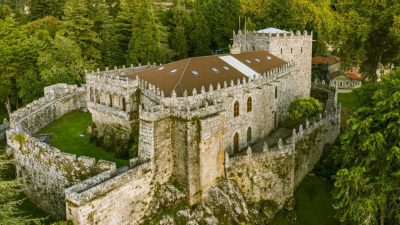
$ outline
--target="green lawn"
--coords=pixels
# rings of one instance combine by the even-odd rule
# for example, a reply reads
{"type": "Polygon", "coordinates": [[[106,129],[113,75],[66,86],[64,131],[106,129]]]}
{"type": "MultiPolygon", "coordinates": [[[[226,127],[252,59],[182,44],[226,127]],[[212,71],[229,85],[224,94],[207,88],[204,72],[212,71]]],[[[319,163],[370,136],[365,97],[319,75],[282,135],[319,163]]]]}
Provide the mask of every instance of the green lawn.
{"type": "Polygon", "coordinates": [[[280,211],[276,216],[274,220],[270,225],[337,225],[338,223],[334,216],[335,211],[332,206],[332,201],[330,191],[331,191],[331,187],[327,181],[321,178],[313,176],[307,176],[303,181],[298,188],[296,192],[296,203],[295,208],[293,212],[289,212],[285,210],[280,211]],[[296,218],[295,222],[290,222],[290,218],[294,218],[295,216],[296,218]]]}
{"type": "Polygon", "coordinates": [[[76,112],[72,112],[63,116],[63,117],[41,130],[40,134],[52,134],[50,142],[51,145],[56,147],[65,152],[71,153],[80,156],[86,156],[95,158],[99,161],[101,159],[111,161],[116,163],[118,167],[128,165],[128,160],[116,159],[111,152],[106,152],[103,148],[97,147],[94,143],[90,143],[87,133],[87,128],[92,122],[90,113],[76,112]],[[83,133],[84,137],[79,136],[83,133]]]}
{"type": "Polygon", "coordinates": [[[349,109],[352,111],[355,111],[357,109],[358,105],[357,99],[353,92],[349,92],[351,93],[338,93],[338,100],[342,105],[342,107],[349,109]]]}

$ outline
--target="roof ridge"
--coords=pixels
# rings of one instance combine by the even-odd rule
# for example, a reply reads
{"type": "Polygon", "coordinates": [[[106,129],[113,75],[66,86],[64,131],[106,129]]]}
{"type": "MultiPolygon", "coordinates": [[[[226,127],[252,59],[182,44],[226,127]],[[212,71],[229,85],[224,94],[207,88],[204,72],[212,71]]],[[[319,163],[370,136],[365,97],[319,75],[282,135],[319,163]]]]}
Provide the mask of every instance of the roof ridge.
{"type": "Polygon", "coordinates": [[[191,60],[191,58],[188,58],[188,60],[185,66],[185,67],[182,72],[180,77],[172,90],[173,92],[177,87],[179,84],[182,94],[185,92],[181,89],[183,88],[180,86],[180,81],[181,81],[183,77],[185,72],[186,72],[188,66],[191,60]]]}

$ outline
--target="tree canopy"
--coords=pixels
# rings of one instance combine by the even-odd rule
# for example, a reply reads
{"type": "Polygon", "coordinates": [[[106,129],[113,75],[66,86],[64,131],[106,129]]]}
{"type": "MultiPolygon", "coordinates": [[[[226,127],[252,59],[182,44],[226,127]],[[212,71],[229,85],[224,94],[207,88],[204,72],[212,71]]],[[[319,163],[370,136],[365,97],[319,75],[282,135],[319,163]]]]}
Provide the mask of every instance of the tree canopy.
{"type": "Polygon", "coordinates": [[[377,84],[379,88],[373,88],[367,87],[363,93],[368,93],[369,99],[369,103],[358,110],[348,122],[349,128],[341,137],[341,147],[340,154],[342,169],[337,172],[335,186],[335,196],[339,207],[338,212],[341,222],[348,224],[356,224],[369,225],[378,224],[382,225],[396,224],[400,224],[400,202],[399,198],[400,194],[400,122],[400,69],[385,77],[381,83],[377,84]]]}

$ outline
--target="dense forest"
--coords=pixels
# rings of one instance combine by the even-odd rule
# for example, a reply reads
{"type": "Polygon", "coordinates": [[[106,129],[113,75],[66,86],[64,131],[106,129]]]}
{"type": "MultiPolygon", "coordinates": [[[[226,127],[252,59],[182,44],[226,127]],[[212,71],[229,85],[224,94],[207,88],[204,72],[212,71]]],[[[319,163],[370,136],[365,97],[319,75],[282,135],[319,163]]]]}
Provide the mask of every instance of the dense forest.
{"type": "MultiPolygon", "coordinates": [[[[199,0],[150,1],[144,0],[0,0],[0,109],[4,108],[9,112],[41,96],[46,85],[62,82],[80,84],[84,82],[84,71],[131,64],[164,63],[189,57],[227,52],[234,30],[242,29],[255,30],[272,27],[288,30],[313,30],[315,39],[313,54],[326,54],[328,48],[341,57],[343,68],[358,65],[364,77],[373,82],[377,80],[376,70],[381,65],[400,65],[400,2],[396,0],[199,0]]],[[[400,224],[400,104],[400,69],[384,78],[382,82],[365,85],[358,92],[360,108],[353,116],[340,140],[340,146],[333,155],[338,172],[334,171],[335,197],[338,207],[338,217],[343,224],[385,225],[400,224]]],[[[13,214],[16,202],[8,200],[14,198],[17,184],[6,179],[0,179],[0,219],[12,224],[24,223],[13,214]]],[[[8,168],[10,161],[0,161],[0,171],[8,168]]]]}

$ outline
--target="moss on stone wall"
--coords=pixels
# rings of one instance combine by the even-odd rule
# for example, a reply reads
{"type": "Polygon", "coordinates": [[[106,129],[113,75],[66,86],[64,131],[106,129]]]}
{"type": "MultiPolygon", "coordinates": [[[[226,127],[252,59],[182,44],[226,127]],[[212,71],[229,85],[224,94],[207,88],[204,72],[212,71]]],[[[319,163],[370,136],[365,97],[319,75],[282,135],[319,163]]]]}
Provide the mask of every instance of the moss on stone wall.
{"type": "Polygon", "coordinates": [[[90,141],[103,148],[107,151],[112,152],[116,158],[126,159],[138,156],[137,155],[138,138],[135,138],[134,132],[130,132],[125,128],[121,126],[115,125],[98,124],[92,123],[91,127],[88,129],[89,139],[90,141]]]}

